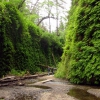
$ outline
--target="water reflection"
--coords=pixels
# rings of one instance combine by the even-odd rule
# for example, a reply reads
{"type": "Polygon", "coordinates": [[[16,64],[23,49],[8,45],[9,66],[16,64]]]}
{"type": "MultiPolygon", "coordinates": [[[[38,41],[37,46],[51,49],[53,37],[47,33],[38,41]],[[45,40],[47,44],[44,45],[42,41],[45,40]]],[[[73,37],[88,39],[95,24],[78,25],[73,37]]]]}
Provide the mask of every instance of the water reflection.
{"type": "Polygon", "coordinates": [[[98,98],[95,96],[89,93],[85,90],[76,88],[71,89],[68,93],[68,95],[72,96],[80,100],[100,100],[100,98],[98,98]]]}
{"type": "Polygon", "coordinates": [[[27,85],[27,87],[32,87],[44,89],[51,89],[51,87],[40,85],[27,85]]]}

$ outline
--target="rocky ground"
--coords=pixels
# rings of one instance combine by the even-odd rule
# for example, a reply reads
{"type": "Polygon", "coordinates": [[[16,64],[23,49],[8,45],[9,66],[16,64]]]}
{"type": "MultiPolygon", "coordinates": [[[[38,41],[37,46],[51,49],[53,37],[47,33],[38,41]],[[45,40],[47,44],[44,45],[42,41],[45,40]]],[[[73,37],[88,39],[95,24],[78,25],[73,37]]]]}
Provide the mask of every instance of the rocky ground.
{"type": "Polygon", "coordinates": [[[71,84],[67,81],[55,78],[54,77],[53,75],[48,75],[50,76],[46,75],[48,76],[39,77],[36,79],[31,79],[23,81],[24,83],[24,85],[22,86],[14,86],[12,85],[8,86],[0,87],[0,100],[79,100],[73,97],[68,95],[69,90],[75,87],[82,88],[80,89],[84,89],[86,88],[88,92],[99,97],[100,97],[100,89],[98,89],[92,88],[88,86],[84,86],[74,85],[71,84]]]}

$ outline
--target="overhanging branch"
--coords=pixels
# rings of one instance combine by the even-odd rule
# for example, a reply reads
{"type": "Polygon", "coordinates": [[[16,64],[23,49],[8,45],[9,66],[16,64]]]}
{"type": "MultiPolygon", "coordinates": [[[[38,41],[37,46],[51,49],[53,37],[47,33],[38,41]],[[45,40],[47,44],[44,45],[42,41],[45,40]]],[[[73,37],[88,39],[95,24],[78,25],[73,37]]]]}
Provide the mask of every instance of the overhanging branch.
{"type": "Polygon", "coordinates": [[[50,18],[55,19],[57,18],[54,17],[53,17],[48,16],[44,17],[39,21],[37,25],[39,26],[43,20],[50,18]]]}

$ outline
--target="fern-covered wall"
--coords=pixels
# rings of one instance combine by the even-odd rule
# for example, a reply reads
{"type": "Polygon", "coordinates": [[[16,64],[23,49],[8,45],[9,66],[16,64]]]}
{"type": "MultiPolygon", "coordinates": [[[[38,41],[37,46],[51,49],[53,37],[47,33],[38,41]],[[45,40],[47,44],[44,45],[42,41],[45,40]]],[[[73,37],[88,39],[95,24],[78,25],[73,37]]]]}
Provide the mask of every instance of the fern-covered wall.
{"type": "Polygon", "coordinates": [[[31,72],[29,73],[34,73],[41,70],[39,66],[41,64],[51,66],[55,66],[55,61],[57,64],[59,60],[60,62],[60,57],[62,53],[62,45],[59,40],[57,36],[54,36],[54,34],[50,34],[44,31],[31,22],[27,19],[17,10],[15,6],[9,3],[0,3],[0,76],[4,75],[11,71],[12,69],[19,70],[27,70],[31,72]]]}
{"type": "Polygon", "coordinates": [[[66,32],[66,41],[64,49],[64,52],[62,56],[62,61],[59,66],[60,66],[56,74],[57,76],[61,77],[65,77],[70,80],[70,82],[76,83],[79,84],[100,84],[100,1],[96,0],[72,0],[72,5],[71,9],[69,13],[69,18],[67,27],[66,32]]]}

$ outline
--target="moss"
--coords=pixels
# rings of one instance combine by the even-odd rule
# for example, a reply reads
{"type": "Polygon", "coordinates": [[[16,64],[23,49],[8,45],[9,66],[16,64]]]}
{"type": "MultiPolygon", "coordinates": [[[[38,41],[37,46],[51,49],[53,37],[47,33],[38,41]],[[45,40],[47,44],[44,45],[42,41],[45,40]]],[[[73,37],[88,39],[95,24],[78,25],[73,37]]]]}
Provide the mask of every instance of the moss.
{"type": "MultiPolygon", "coordinates": [[[[100,22],[99,24],[100,18],[100,3],[99,1],[91,0],[80,0],[76,2],[76,0],[73,0],[71,9],[69,13],[69,19],[66,31],[66,41],[64,49],[64,52],[62,58],[62,64],[64,65],[59,68],[62,69],[66,70],[66,72],[65,77],[71,81],[72,82],[78,84],[100,84],[100,78],[99,80],[100,70],[99,71],[100,63],[100,43],[100,39],[99,41],[100,35],[100,28],[99,30],[100,22]],[[62,68],[63,67],[65,68],[62,68]]],[[[58,73],[59,75],[59,70],[58,73]]]]}
{"type": "Polygon", "coordinates": [[[20,12],[13,4],[9,3],[0,3],[0,41],[0,76],[4,75],[8,73],[13,69],[23,71],[27,70],[31,72],[30,73],[34,74],[36,72],[41,70],[39,66],[39,64],[47,65],[52,66],[59,61],[60,61],[60,57],[62,53],[62,46],[59,39],[55,36],[44,31],[33,23],[28,19],[23,16],[20,12]],[[55,58],[55,62],[54,61],[55,58]]]}

